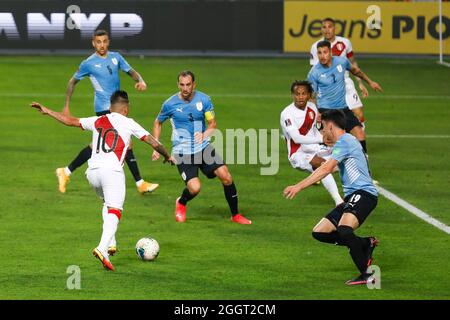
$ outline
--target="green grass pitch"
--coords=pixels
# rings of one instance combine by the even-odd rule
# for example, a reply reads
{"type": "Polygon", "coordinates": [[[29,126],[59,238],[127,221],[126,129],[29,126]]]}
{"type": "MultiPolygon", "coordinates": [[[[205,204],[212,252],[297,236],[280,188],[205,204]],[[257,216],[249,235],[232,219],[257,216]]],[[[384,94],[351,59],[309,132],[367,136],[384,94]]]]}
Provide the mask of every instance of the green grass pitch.
{"type": "MultiPolygon", "coordinates": [[[[90,252],[98,243],[101,232],[101,204],[84,177],[85,165],[73,174],[66,195],[58,194],[54,168],[67,165],[90,140],[90,133],[63,126],[29,108],[30,101],[38,101],[59,110],[63,107],[66,83],[84,57],[1,57],[0,62],[1,135],[0,144],[0,299],[450,299],[450,236],[421,220],[381,196],[377,208],[357,234],[378,236],[381,242],[375,253],[375,264],[381,267],[381,290],[370,290],[365,287],[345,287],[344,282],[357,274],[346,249],[320,243],[311,238],[310,230],[333,205],[323,186],[310,187],[290,202],[282,197],[282,188],[305,177],[306,173],[294,171],[287,161],[284,140],[280,140],[280,169],[276,176],[260,176],[258,165],[231,165],[230,169],[238,188],[241,211],[255,222],[250,227],[229,223],[229,213],[220,182],[202,177],[203,187],[201,194],[189,204],[187,224],[177,224],[173,217],[174,202],[184,187],[176,168],[150,161],[151,148],[137,141],[133,144],[143,178],[160,183],[160,188],[153,194],[142,196],[137,193],[131,175],[126,167],[127,195],[124,214],[117,235],[120,253],[112,259],[118,272],[105,272],[90,252]],[[135,242],[148,234],[157,239],[162,247],[156,262],[145,263],[138,260],[134,251],[135,242]],[[67,290],[67,267],[75,264],[81,268],[81,290],[67,290]]],[[[371,93],[365,104],[371,171],[381,185],[446,224],[450,224],[450,146],[448,138],[380,138],[373,135],[449,135],[450,99],[448,88],[450,69],[437,65],[433,60],[377,59],[360,59],[361,68],[384,88],[384,94],[371,93]]],[[[292,80],[305,78],[309,68],[307,59],[130,58],[131,65],[142,74],[150,87],[146,93],[137,93],[129,76],[122,75],[122,87],[129,92],[132,104],[130,116],[149,129],[165,98],[176,92],[176,74],[183,69],[191,69],[197,74],[197,89],[212,95],[219,128],[279,128],[279,112],[290,102],[289,88],[292,80]]],[[[91,82],[85,78],[76,88],[71,107],[72,113],[79,117],[94,115],[91,82]]],[[[170,124],[164,124],[162,142],[170,147],[170,124]]]]}

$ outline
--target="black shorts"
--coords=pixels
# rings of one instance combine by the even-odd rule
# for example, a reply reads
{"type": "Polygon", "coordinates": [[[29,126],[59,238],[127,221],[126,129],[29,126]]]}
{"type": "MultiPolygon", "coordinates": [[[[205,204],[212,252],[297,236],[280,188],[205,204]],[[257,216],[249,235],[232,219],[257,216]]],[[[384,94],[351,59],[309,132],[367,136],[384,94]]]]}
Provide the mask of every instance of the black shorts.
{"type": "Polygon", "coordinates": [[[378,198],[374,195],[368,192],[362,190],[358,190],[344,198],[344,203],[336,207],[324,217],[329,220],[337,227],[341,218],[344,213],[351,213],[357,217],[360,227],[369,215],[375,208],[377,204],[378,198]]]}
{"type": "Polygon", "coordinates": [[[110,110],[104,110],[106,111],[96,112],[97,117],[98,116],[102,116],[108,114],[110,114],[110,110]]]}
{"type": "MultiPolygon", "coordinates": [[[[349,108],[341,108],[343,109],[338,109],[344,112],[346,120],[346,124],[345,129],[348,134],[354,127],[358,126],[362,127],[362,125],[359,120],[349,108]]],[[[319,112],[322,113],[331,109],[319,108],[319,112]]]]}
{"type": "Polygon", "coordinates": [[[190,179],[198,177],[198,170],[200,169],[204,175],[211,179],[216,177],[214,171],[225,164],[222,158],[216,153],[214,148],[210,144],[201,151],[195,154],[186,154],[188,155],[177,154],[174,156],[177,162],[177,167],[180,174],[184,182],[187,183],[190,179]]]}

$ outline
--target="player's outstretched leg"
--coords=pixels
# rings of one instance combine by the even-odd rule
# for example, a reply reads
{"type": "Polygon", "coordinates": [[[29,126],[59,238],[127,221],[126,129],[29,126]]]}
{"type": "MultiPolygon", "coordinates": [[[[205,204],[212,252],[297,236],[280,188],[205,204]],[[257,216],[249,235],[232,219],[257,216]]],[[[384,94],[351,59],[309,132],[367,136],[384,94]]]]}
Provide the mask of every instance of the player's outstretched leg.
{"type": "Polygon", "coordinates": [[[201,184],[199,178],[192,178],[187,182],[186,187],[183,191],[180,197],[176,199],[175,218],[177,222],[185,222],[186,218],[186,208],[187,202],[191,200],[198,195],[201,189],[201,184]]]}
{"type": "Polygon", "coordinates": [[[81,150],[74,160],[66,167],[56,169],[56,175],[58,179],[59,189],[60,193],[66,193],[66,187],[70,180],[70,176],[77,168],[81,166],[90,159],[92,152],[90,145],[81,150]]]}
{"type": "MultiPolygon", "coordinates": [[[[335,226],[333,224],[330,220],[326,218],[322,218],[319,222],[313,229],[312,234],[313,238],[321,242],[326,243],[337,245],[342,245],[339,240],[339,236],[335,226]]],[[[339,208],[336,208],[332,210],[339,210],[339,208]]]]}
{"type": "Polygon", "coordinates": [[[223,165],[214,171],[215,175],[219,178],[223,185],[225,197],[228,203],[232,216],[230,221],[240,224],[252,224],[252,221],[248,219],[239,213],[238,204],[238,196],[236,187],[234,183],[231,175],[226,165],[223,165]]]}
{"type": "Polygon", "coordinates": [[[127,152],[125,159],[126,162],[131,172],[136,183],[136,186],[139,193],[144,194],[150,192],[152,192],[159,187],[159,184],[151,183],[143,180],[140,174],[136,158],[135,157],[132,149],[130,148],[127,152]]]}

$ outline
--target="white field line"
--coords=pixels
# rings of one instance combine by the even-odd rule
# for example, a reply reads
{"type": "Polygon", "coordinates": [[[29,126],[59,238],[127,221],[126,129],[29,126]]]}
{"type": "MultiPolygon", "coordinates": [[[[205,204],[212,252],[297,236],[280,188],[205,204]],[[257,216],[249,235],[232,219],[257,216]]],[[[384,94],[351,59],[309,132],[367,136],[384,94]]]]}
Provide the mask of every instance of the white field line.
{"type": "MultiPolygon", "coordinates": [[[[380,99],[387,100],[391,99],[406,100],[412,99],[427,100],[431,99],[446,100],[450,100],[450,95],[377,95],[373,94],[366,99],[380,99]]],[[[290,98],[289,93],[283,94],[262,94],[240,93],[221,93],[215,94],[213,93],[209,96],[220,98],[246,98],[250,99],[255,98],[268,98],[266,99],[290,98]]],[[[27,92],[23,93],[11,92],[0,92],[0,97],[21,98],[19,97],[34,98],[40,97],[57,98],[65,97],[65,93],[33,93],[27,92]]],[[[133,99],[140,98],[167,98],[174,94],[174,92],[165,94],[157,93],[138,93],[133,95],[133,99]]],[[[94,94],[75,94],[74,97],[86,98],[87,97],[92,97],[95,95],[94,94]]]]}
{"type": "Polygon", "coordinates": [[[378,192],[386,198],[391,201],[408,211],[417,217],[439,229],[444,232],[450,235],[450,227],[446,225],[438,220],[432,217],[428,214],[412,205],[389,191],[377,185],[378,192]]]}

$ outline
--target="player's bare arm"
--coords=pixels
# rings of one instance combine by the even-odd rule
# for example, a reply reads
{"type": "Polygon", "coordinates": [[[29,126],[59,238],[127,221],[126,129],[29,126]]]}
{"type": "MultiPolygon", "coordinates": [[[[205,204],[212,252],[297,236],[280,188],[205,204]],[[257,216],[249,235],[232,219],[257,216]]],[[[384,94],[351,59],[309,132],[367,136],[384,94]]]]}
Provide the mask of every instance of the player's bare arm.
{"type": "Polygon", "coordinates": [[[286,187],[283,193],[287,199],[293,199],[297,193],[303,190],[319,181],[334,171],[337,164],[336,160],[330,158],[317,169],[309,176],[298,183],[297,184],[286,187]]]}
{"type": "Polygon", "coordinates": [[[62,123],[68,126],[70,126],[79,127],[80,125],[79,118],[73,117],[72,116],[57,112],[50,109],[37,102],[32,102],[30,106],[37,109],[40,112],[45,115],[48,115],[62,123]]]}
{"type": "Polygon", "coordinates": [[[207,121],[208,126],[206,130],[202,133],[201,132],[197,132],[194,134],[194,138],[196,142],[200,144],[204,140],[211,136],[214,132],[216,128],[217,124],[215,119],[214,118],[207,121]]]}
{"type": "Polygon", "coordinates": [[[350,71],[352,74],[368,83],[370,87],[374,90],[378,92],[383,92],[382,88],[381,87],[377,82],[373,81],[358,67],[354,65],[352,65],[350,71]]]}
{"type": "Polygon", "coordinates": [[[143,141],[152,146],[153,149],[159,154],[163,155],[165,160],[164,159],[164,163],[168,162],[173,165],[176,163],[174,158],[170,156],[170,155],[163,145],[153,136],[152,135],[148,135],[143,141]]]}
{"type": "Polygon", "coordinates": [[[70,115],[70,109],[69,109],[71,97],[72,97],[75,87],[75,85],[80,81],[72,77],[69,81],[66,91],[66,95],[65,104],[62,113],[66,115],[70,115]]]}
{"type": "MultiPolygon", "coordinates": [[[[153,137],[157,140],[159,141],[160,135],[161,135],[162,123],[157,119],[155,119],[153,127],[153,137]]],[[[152,155],[152,160],[155,161],[159,159],[160,155],[160,153],[159,153],[155,150],[152,155]]]]}
{"type": "Polygon", "coordinates": [[[135,87],[136,90],[141,91],[145,91],[147,88],[147,86],[144,80],[140,74],[136,71],[133,69],[131,69],[128,73],[132,79],[136,82],[135,87]]]}
{"type": "MultiPolygon", "coordinates": [[[[362,96],[363,97],[365,98],[369,96],[369,93],[367,89],[364,85],[361,78],[355,76],[356,81],[357,79],[359,89],[360,89],[362,96]]],[[[356,60],[353,55],[352,57],[349,58],[350,61],[354,66],[359,68],[358,64],[356,61],[356,60]]]]}

